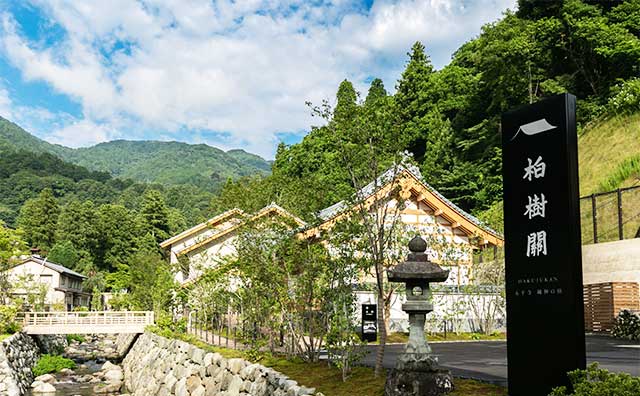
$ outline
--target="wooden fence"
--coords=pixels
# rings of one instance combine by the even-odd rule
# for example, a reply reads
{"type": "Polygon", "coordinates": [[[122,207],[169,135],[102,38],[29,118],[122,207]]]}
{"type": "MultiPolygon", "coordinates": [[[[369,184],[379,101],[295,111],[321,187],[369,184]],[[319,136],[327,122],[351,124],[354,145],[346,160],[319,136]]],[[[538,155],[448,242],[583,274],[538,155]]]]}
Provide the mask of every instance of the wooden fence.
{"type": "Polygon", "coordinates": [[[584,285],[583,292],[585,315],[585,330],[591,332],[608,332],[612,329],[615,318],[621,310],[626,309],[636,311],[640,311],[640,288],[638,283],[632,282],[610,282],[584,285]]]}

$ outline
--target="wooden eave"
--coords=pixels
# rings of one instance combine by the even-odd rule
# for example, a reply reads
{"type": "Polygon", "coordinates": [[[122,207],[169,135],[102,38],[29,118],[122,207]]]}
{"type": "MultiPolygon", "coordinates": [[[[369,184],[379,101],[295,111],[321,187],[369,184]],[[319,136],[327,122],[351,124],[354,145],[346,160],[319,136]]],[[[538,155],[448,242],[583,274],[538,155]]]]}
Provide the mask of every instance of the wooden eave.
{"type": "MultiPolygon", "coordinates": [[[[450,223],[453,229],[462,231],[468,236],[479,237],[482,241],[480,245],[492,244],[496,246],[502,246],[504,242],[503,238],[499,235],[482,228],[461,214],[453,207],[433,192],[410,172],[404,170],[396,176],[397,181],[387,183],[365,199],[363,203],[367,209],[371,208],[375,200],[388,194],[392,188],[400,187],[403,194],[407,194],[407,198],[411,196],[415,196],[418,202],[422,202],[432,209],[435,217],[441,217],[450,223]]],[[[298,236],[305,239],[318,237],[322,232],[332,228],[338,222],[352,215],[354,208],[343,211],[326,220],[317,226],[301,232],[298,236]]]]}
{"type": "Polygon", "coordinates": [[[219,239],[240,228],[248,222],[254,221],[271,214],[276,214],[280,216],[288,218],[294,221],[300,227],[306,225],[306,223],[284,209],[274,204],[271,204],[256,213],[246,220],[212,235],[204,240],[188,247],[176,253],[178,256],[189,253],[218,239],[219,239]]]}
{"type": "Polygon", "coordinates": [[[164,241],[160,243],[160,247],[164,248],[168,247],[178,241],[201,231],[220,223],[225,220],[232,216],[237,215],[242,215],[245,213],[243,211],[237,208],[234,208],[218,215],[179,234],[164,241]]]}

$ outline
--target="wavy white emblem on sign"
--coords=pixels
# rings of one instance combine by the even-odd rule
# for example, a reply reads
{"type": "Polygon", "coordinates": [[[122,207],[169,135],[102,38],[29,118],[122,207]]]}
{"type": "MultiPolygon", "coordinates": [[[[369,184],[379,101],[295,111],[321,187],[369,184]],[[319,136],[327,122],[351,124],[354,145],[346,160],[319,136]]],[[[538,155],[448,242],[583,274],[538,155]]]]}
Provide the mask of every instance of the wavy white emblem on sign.
{"type": "Polygon", "coordinates": [[[550,124],[544,118],[530,123],[528,123],[520,126],[518,130],[511,140],[515,139],[521,131],[525,134],[530,136],[556,128],[557,127],[550,124]]]}

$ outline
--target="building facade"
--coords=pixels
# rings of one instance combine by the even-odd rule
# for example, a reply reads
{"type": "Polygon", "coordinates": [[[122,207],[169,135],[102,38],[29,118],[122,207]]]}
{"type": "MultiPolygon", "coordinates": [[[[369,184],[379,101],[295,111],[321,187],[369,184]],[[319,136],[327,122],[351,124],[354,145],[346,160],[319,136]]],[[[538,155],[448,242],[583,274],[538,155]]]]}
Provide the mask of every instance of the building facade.
{"type": "MultiPolygon", "coordinates": [[[[13,287],[12,294],[15,298],[21,298],[27,303],[33,300],[35,305],[41,305],[43,310],[62,309],[70,311],[78,307],[90,307],[91,294],[83,291],[82,286],[84,281],[87,277],[63,266],[49,261],[45,258],[34,255],[8,270],[8,280],[13,287]]],[[[30,309],[40,308],[35,306],[30,309]]]]}
{"type": "Polygon", "coordinates": [[[164,241],[160,244],[161,248],[168,250],[171,264],[178,269],[175,273],[175,280],[181,284],[186,284],[197,280],[205,270],[212,268],[236,254],[235,241],[241,227],[251,222],[268,218],[274,218],[291,224],[295,228],[304,226],[305,222],[274,203],[253,214],[248,214],[239,209],[235,208],[227,211],[164,241]]]}
{"type": "MultiPolygon", "coordinates": [[[[429,316],[435,323],[427,323],[427,327],[442,328],[447,320],[449,327],[470,331],[477,331],[480,323],[490,316],[496,319],[496,328],[504,324],[505,313],[501,310],[504,300],[497,288],[485,287],[476,288],[474,293],[468,293],[468,286],[476,282],[474,271],[473,252],[482,249],[494,250],[504,245],[503,236],[454,204],[425,182],[417,168],[400,166],[388,170],[375,181],[366,186],[356,193],[357,203],[339,202],[321,211],[318,216],[323,220],[320,224],[305,230],[300,234],[305,238],[314,238],[320,240],[341,220],[352,215],[357,210],[380,210],[380,199],[389,219],[399,222],[407,236],[407,241],[417,234],[427,241],[429,258],[451,272],[445,284],[438,284],[433,292],[434,312],[429,316]]],[[[406,299],[404,292],[392,293],[387,309],[390,320],[390,329],[396,331],[406,331],[408,325],[406,313],[401,308],[406,299]]],[[[372,273],[363,273],[356,288],[358,304],[378,304],[374,290],[375,278],[372,273]]],[[[404,260],[409,252],[405,244],[398,246],[394,256],[398,263],[404,260]]]]}

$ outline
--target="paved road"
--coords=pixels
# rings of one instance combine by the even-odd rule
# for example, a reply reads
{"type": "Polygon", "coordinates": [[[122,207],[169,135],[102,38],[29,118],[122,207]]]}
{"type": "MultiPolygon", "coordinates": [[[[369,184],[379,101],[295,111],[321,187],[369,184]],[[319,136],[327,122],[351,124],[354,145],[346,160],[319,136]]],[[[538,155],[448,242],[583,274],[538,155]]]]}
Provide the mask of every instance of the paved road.
{"type": "MultiPolygon", "coordinates": [[[[440,365],[451,370],[455,376],[476,379],[506,386],[507,376],[506,342],[494,342],[434,343],[430,344],[434,354],[438,355],[440,365]]],[[[603,336],[587,336],[587,363],[599,362],[601,366],[611,371],[628,373],[635,376],[640,376],[640,343],[618,340],[603,336]]],[[[403,351],[405,345],[387,345],[385,355],[384,366],[388,368],[394,367],[398,354],[403,351]]],[[[371,352],[364,358],[363,363],[369,365],[374,365],[375,359],[375,346],[370,346],[371,352]]]]}

